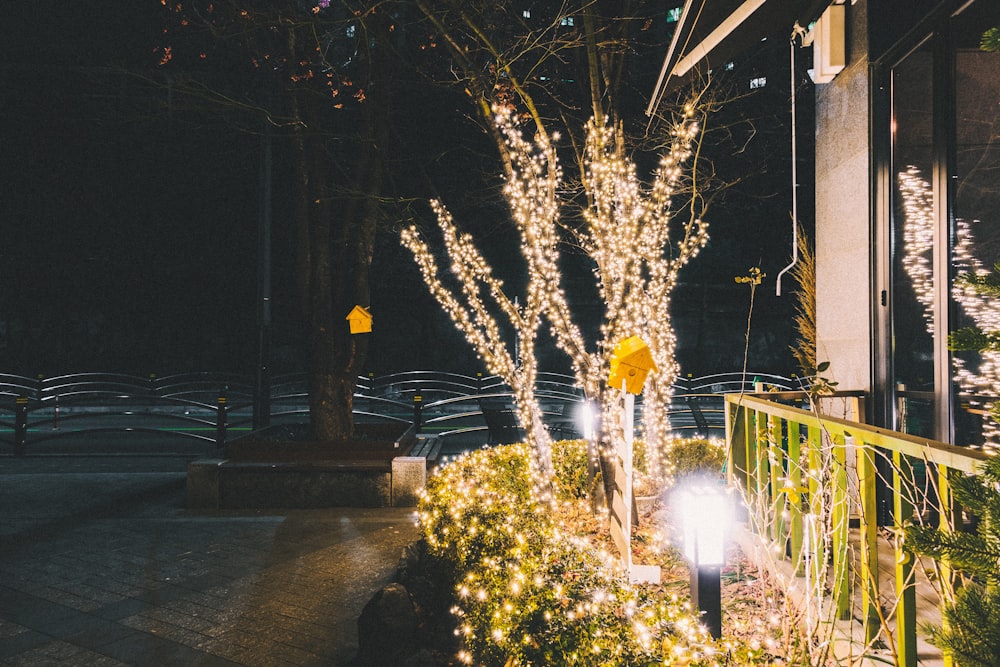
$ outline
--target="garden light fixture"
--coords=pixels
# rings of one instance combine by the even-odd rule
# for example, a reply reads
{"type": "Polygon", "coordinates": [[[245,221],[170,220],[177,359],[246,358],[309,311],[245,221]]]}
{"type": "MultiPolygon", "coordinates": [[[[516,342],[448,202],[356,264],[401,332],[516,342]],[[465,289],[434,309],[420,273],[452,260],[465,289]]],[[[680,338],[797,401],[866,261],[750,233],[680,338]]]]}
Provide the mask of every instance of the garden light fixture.
{"type": "Polygon", "coordinates": [[[716,484],[692,485],[681,492],[679,498],[679,509],[684,541],[684,553],[690,565],[691,577],[691,604],[702,613],[702,619],[713,638],[721,637],[721,568],[725,563],[725,534],[729,517],[730,499],[716,484]]]}

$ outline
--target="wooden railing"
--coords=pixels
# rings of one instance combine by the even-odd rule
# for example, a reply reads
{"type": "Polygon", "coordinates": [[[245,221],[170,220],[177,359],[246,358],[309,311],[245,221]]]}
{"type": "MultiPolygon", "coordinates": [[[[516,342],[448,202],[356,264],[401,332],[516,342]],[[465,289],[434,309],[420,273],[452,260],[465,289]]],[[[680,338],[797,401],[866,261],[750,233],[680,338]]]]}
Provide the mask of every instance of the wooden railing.
{"type": "MultiPolygon", "coordinates": [[[[940,530],[962,529],[961,510],[955,506],[949,490],[954,474],[976,474],[987,455],[982,452],[861,424],[863,399],[859,393],[837,392],[836,399],[846,405],[849,418],[826,416],[823,409],[802,409],[789,403],[809,404],[808,397],[800,392],[726,396],[729,456],[727,468],[729,480],[743,492],[748,509],[748,527],[773,548],[772,553],[789,560],[795,574],[806,578],[807,593],[823,598],[824,586],[831,593],[828,601],[838,620],[850,619],[855,612],[851,599],[860,587],[860,616],[864,629],[865,646],[871,647],[880,639],[890,647],[896,665],[917,665],[917,633],[914,559],[902,537],[904,527],[911,522],[937,519],[940,530]],[[895,565],[894,598],[894,632],[890,632],[887,616],[879,603],[879,530],[876,491],[880,475],[891,493],[891,547],[895,565]],[[853,541],[850,530],[853,524],[859,527],[853,541]]],[[[946,596],[953,578],[944,563],[933,563],[946,596]]]]}

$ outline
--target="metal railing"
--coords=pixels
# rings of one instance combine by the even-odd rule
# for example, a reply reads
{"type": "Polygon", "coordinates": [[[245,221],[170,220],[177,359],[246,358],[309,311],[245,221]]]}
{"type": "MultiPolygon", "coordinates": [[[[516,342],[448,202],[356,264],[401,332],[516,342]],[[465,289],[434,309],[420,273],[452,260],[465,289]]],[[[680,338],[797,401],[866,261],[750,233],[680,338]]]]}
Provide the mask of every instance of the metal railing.
{"type": "MultiPolygon", "coordinates": [[[[865,425],[861,411],[863,394],[859,392],[836,392],[847,403],[853,419],[825,416],[822,410],[807,410],[788,404],[809,402],[803,392],[726,396],[729,456],[727,469],[730,479],[742,490],[750,513],[750,527],[780,558],[789,560],[796,575],[805,577],[807,591],[819,599],[828,585],[833,612],[838,620],[850,619],[855,612],[862,618],[866,651],[882,640],[891,648],[896,665],[917,665],[917,633],[916,560],[902,538],[904,526],[916,521],[936,521],[940,530],[962,530],[962,510],[954,504],[949,489],[954,474],[975,474],[987,456],[984,452],[865,425]],[[891,494],[892,511],[887,533],[893,537],[888,542],[879,532],[877,493],[880,478],[891,494]],[[890,552],[895,566],[891,590],[880,588],[878,557],[880,548],[890,552]],[[889,614],[880,606],[880,599],[896,601],[889,614]],[[855,609],[851,596],[860,588],[860,605],[855,609]],[[858,525],[856,537],[852,537],[851,525],[858,525]],[[824,518],[823,531],[815,527],[824,518]]],[[[933,562],[939,595],[947,597],[952,576],[943,562],[933,562]]]]}
{"type": "MultiPolygon", "coordinates": [[[[15,455],[24,455],[29,448],[96,437],[166,438],[195,447],[221,447],[228,439],[251,431],[254,388],[251,376],[208,372],[146,377],[112,373],[83,373],[37,379],[0,373],[0,447],[9,446],[15,455]]],[[[370,374],[358,378],[354,400],[354,414],[357,422],[394,422],[419,425],[423,431],[443,436],[480,436],[484,442],[503,441],[504,435],[491,431],[488,412],[512,408],[512,392],[498,376],[468,375],[430,371],[412,371],[385,375],[370,374]]],[[[773,375],[728,373],[678,379],[667,415],[675,432],[721,436],[724,431],[723,393],[750,389],[756,380],[781,389],[795,388],[796,380],[773,375]]],[[[580,437],[576,409],[584,397],[570,375],[540,372],[535,389],[547,424],[557,438],[580,437]]],[[[305,422],[308,418],[307,378],[302,374],[275,377],[270,384],[270,424],[305,422]]]]}

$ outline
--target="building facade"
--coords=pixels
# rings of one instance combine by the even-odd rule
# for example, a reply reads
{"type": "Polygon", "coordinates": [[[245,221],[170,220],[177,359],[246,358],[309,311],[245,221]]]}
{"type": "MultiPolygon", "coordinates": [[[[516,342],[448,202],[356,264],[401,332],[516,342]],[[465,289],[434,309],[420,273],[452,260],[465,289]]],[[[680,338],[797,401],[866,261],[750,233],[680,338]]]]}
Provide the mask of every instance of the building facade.
{"type": "MultiPolygon", "coordinates": [[[[815,104],[815,243],[817,266],[817,359],[831,362],[825,374],[842,389],[864,390],[869,397],[866,420],[879,426],[955,444],[995,449],[1000,447],[1000,409],[992,419],[990,412],[1000,400],[1000,268],[994,269],[1000,260],[1000,0],[686,0],[678,20],[680,52],[668,54],[662,71],[682,80],[691,70],[706,72],[746,53],[750,45],[766,38],[789,39],[794,51],[812,49],[815,104]],[[956,334],[967,347],[994,347],[998,349],[956,350],[956,334]]],[[[658,84],[650,107],[654,107],[663,88],[658,84]]]]}
{"type": "Polygon", "coordinates": [[[957,444],[992,447],[1000,443],[989,409],[1000,394],[1000,352],[954,351],[948,341],[955,333],[970,327],[986,332],[1000,330],[1000,292],[971,285],[970,274],[989,283],[993,267],[1000,259],[1000,53],[983,47],[991,29],[1000,26],[1000,3],[990,0],[898,3],[892,0],[859,0],[845,5],[846,67],[828,83],[816,84],[816,212],[818,355],[831,361],[831,372],[844,388],[865,388],[871,393],[870,420],[884,427],[957,444]]]}

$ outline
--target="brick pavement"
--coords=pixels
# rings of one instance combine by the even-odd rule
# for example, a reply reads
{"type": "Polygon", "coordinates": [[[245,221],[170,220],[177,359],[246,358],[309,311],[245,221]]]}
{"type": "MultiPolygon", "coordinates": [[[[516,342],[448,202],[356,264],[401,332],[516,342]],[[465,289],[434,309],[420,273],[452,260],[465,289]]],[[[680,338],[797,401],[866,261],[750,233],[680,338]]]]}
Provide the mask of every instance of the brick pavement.
{"type": "Polygon", "coordinates": [[[373,592],[391,579],[403,546],[418,538],[412,511],[403,508],[189,512],[184,509],[186,457],[33,457],[24,459],[0,458],[0,665],[353,665],[357,649],[357,616],[373,592]]]}

